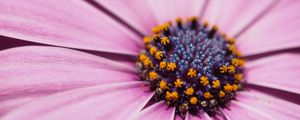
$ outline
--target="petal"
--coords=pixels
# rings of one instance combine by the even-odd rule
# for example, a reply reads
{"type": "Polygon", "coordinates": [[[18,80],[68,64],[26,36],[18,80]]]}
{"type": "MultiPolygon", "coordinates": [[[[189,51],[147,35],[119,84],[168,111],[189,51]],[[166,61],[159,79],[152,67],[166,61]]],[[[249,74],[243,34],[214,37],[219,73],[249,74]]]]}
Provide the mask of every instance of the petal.
{"type": "Polygon", "coordinates": [[[185,120],[212,120],[212,118],[206,113],[205,112],[201,113],[197,116],[198,115],[193,115],[188,112],[186,115],[186,116],[185,120]]]}
{"type": "Polygon", "coordinates": [[[152,105],[146,108],[139,113],[130,120],[174,120],[175,112],[175,108],[173,107],[169,107],[162,101],[163,102],[159,102],[152,105]]]}
{"type": "Polygon", "coordinates": [[[261,111],[259,110],[247,103],[243,103],[234,101],[231,101],[231,105],[229,107],[222,110],[223,113],[226,118],[226,119],[231,120],[242,120],[240,119],[247,120],[265,120],[276,119],[273,116],[268,114],[263,111],[261,111]]]}
{"type": "Polygon", "coordinates": [[[186,18],[193,16],[199,16],[203,7],[205,3],[205,1],[201,0],[148,0],[150,6],[153,11],[158,23],[164,23],[170,21],[175,21],[175,20],[177,17],[186,18]]]}
{"type": "Polygon", "coordinates": [[[144,105],[146,104],[153,94],[147,90],[148,88],[144,82],[137,81],[135,82],[131,82],[119,83],[82,88],[61,93],[40,99],[34,101],[34,102],[27,104],[20,108],[3,117],[3,120],[16,120],[20,119],[41,120],[66,120],[64,119],[79,120],[85,119],[89,120],[110,119],[123,119],[129,117],[135,113],[141,110],[144,105]]]}
{"type": "Polygon", "coordinates": [[[255,90],[250,89],[250,91],[246,91],[242,92],[237,95],[237,100],[242,103],[245,103],[259,110],[259,111],[263,111],[264,113],[268,114],[277,119],[281,119],[296,120],[300,118],[300,115],[294,112],[296,111],[300,111],[300,106],[296,104],[286,101],[282,99],[277,98],[270,95],[265,94],[255,90]]]}
{"type": "Polygon", "coordinates": [[[157,24],[153,13],[148,3],[144,1],[138,0],[126,0],[122,1],[118,0],[109,0],[111,1],[103,0],[95,0],[107,9],[112,12],[139,31],[146,35],[151,33],[151,28],[157,24]]]}
{"type": "Polygon", "coordinates": [[[73,50],[63,48],[31,46],[29,47],[22,47],[5,50],[0,52],[0,85],[0,106],[3,106],[2,102],[9,101],[16,101],[16,102],[6,106],[9,108],[24,102],[23,98],[29,98],[48,95],[53,93],[75,88],[95,85],[109,83],[129,81],[137,80],[139,78],[134,73],[134,68],[125,64],[119,62],[115,62],[104,58],[73,50]]]}
{"type": "Polygon", "coordinates": [[[66,1],[56,0],[47,1],[31,0],[26,1],[20,0],[9,1],[5,0],[0,0],[0,35],[16,38],[28,41],[42,43],[52,45],[76,48],[82,49],[93,50],[126,54],[135,55],[141,46],[140,38],[135,34],[118,23],[102,12],[94,8],[84,1],[76,1],[70,0],[66,1]]]}
{"type": "Polygon", "coordinates": [[[244,55],[251,55],[268,52],[272,51],[293,48],[300,46],[299,36],[300,38],[300,21],[299,23],[300,16],[300,12],[294,12],[300,10],[300,1],[283,1],[282,3],[277,5],[272,11],[263,17],[258,21],[254,24],[238,38],[236,42],[238,47],[244,55]]]}
{"type": "Polygon", "coordinates": [[[298,94],[300,94],[300,65],[299,61],[300,59],[300,55],[296,53],[286,53],[284,54],[280,54],[267,57],[263,58],[253,61],[248,61],[246,65],[246,77],[247,81],[245,81],[249,84],[253,84],[266,87],[269,87],[286,91],[298,94]]]}
{"type": "Polygon", "coordinates": [[[218,25],[219,28],[220,26],[220,30],[224,32],[230,36],[233,36],[243,29],[249,23],[257,16],[272,4],[273,0],[263,0],[265,1],[257,0],[230,0],[228,1],[210,0],[207,8],[204,15],[203,20],[208,22],[214,25],[214,24],[218,25]]]}

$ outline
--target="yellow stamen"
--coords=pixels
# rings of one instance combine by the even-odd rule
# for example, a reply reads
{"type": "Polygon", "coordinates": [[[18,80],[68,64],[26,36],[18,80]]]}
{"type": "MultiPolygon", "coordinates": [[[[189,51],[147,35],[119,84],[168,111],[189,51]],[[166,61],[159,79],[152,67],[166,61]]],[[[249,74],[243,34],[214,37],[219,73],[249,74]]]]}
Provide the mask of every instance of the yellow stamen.
{"type": "Polygon", "coordinates": [[[227,83],[224,87],[225,92],[231,92],[233,88],[232,85],[231,85],[227,83]]]}
{"type": "Polygon", "coordinates": [[[220,73],[226,73],[227,71],[227,67],[224,65],[223,64],[220,68],[220,73]]]}
{"type": "Polygon", "coordinates": [[[204,96],[205,99],[209,99],[213,97],[210,93],[211,92],[205,92],[203,96],[204,96]]]}
{"type": "Polygon", "coordinates": [[[191,95],[189,96],[193,95],[194,91],[195,90],[191,87],[187,89],[185,93],[187,95],[191,95]]]}
{"type": "Polygon", "coordinates": [[[155,47],[151,47],[149,51],[151,55],[153,55],[157,52],[157,48],[155,47]]]}
{"type": "Polygon", "coordinates": [[[143,41],[144,41],[145,44],[147,44],[153,41],[152,37],[144,37],[143,41]]]}
{"type": "Polygon", "coordinates": [[[168,37],[164,37],[162,38],[161,39],[161,44],[166,45],[170,43],[169,38],[168,37]]]}
{"type": "Polygon", "coordinates": [[[216,80],[211,83],[213,84],[212,87],[215,88],[219,88],[220,86],[220,81],[218,80],[216,80]]]}
{"type": "Polygon", "coordinates": [[[163,62],[160,62],[160,69],[162,69],[166,68],[167,64],[165,61],[161,61],[163,62]]]}
{"type": "Polygon", "coordinates": [[[148,58],[146,58],[143,62],[144,65],[148,67],[152,67],[153,65],[152,66],[152,61],[148,58]]]}
{"type": "Polygon", "coordinates": [[[183,22],[182,21],[182,19],[180,18],[176,18],[176,22],[179,23],[183,22]]]}
{"type": "Polygon", "coordinates": [[[233,53],[237,52],[236,51],[236,49],[234,45],[229,45],[228,48],[228,50],[232,52],[233,53]]]}
{"type": "Polygon", "coordinates": [[[219,97],[221,97],[221,98],[225,96],[225,92],[222,91],[222,89],[219,93],[219,97]]]}
{"type": "Polygon", "coordinates": [[[155,80],[157,80],[158,76],[158,74],[156,72],[152,71],[148,73],[150,74],[149,75],[150,79],[155,80]]]}
{"type": "Polygon", "coordinates": [[[172,100],[176,101],[178,98],[178,93],[175,91],[170,93],[168,90],[166,93],[166,100],[171,101],[172,100]]]}
{"type": "Polygon", "coordinates": [[[183,83],[180,79],[176,79],[176,81],[174,83],[176,88],[180,88],[181,87],[183,83]]]}
{"type": "Polygon", "coordinates": [[[239,65],[239,59],[233,58],[231,62],[231,64],[235,66],[236,67],[240,66],[239,65]]]}
{"type": "Polygon", "coordinates": [[[205,86],[209,84],[208,78],[205,76],[201,76],[200,79],[200,83],[205,86]]]}
{"type": "Polygon", "coordinates": [[[156,59],[161,60],[163,57],[163,52],[161,51],[157,51],[155,54],[155,58],[158,58],[156,59]]]}
{"type": "Polygon", "coordinates": [[[228,41],[230,44],[234,44],[235,40],[234,38],[229,38],[228,41]]]}
{"type": "Polygon", "coordinates": [[[197,102],[198,101],[196,97],[191,97],[189,101],[190,103],[195,105],[197,102]]]}
{"type": "Polygon", "coordinates": [[[204,21],[203,25],[204,27],[208,27],[209,26],[209,22],[208,21],[204,21]]]}
{"type": "Polygon", "coordinates": [[[160,82],[160,89],[165,90],[163,89],[167,89],[167,83],[163,80],[161,81],[160,82]]]}
{"type": "Polygon", "coordinates": [[[239,74],[235,74],[234,76],[236,80],[241,81],[243,77],[243,76],[240,72],[239,74]]]}
{"type": "Polygon", "coordinates": [[[174,71],[176,68],[176,64],[173,62],[169,62],[167,65],[167,70],[172,71],[174,71]]]}
{"type": "Polygon", "coordinates": [[[235,67],[231,65],[227,66],[228,73],[235,73],[235,67]]]}
{"type": "Polygon", "coordinates": [[[140,54],[139,59],[141,61],[143,61],[148,58],[145,54],[140,54]]]}
{"type": "Polygon", "coordinates": [[[235,91],[239,90],[238,89],[238,85],[234,84],[232,86],[232,90],[235,91]]]}
{"type": "Polygon", "coordinates": [[[195,16],[188,18],[189,23],[190,22],[195,21],[197,21],[197,17],[195,16]]]}
{"type": "Polygon", "coordinates": [[[191,68],[190,68],[187,74],[187,76],[189,76],[191,78],[195,77],[197,73],[197,71],[195,69],[191,68]]]}

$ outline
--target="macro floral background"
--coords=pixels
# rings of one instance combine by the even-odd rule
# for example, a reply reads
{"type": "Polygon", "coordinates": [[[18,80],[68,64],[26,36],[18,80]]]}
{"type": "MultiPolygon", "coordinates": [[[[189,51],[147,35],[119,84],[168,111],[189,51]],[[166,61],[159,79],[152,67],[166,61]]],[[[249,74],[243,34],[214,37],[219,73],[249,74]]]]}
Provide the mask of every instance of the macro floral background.
{"type": "Polygon", "coordinates": [[[300,39],[300,1],[294,0],[230,0],[226,1],[212,0],[99,0],[50,0],[46,1],[36,0],[0,0],[0,120],[28,120],[85,119],[89,120],[100,119],[163,119],[170,120],[183,118],[176,116],[173,108],[169,108],[162,102],[147,104],[150,100],[154,93],[147,89],[147,84],[139,80],[135,66],[135,60],[138,54],[144,47],[142,41],[143,37],[151,34],[151,29],[156,25],[175,20],[178,16],[184,19],[193,16],[199,16],[199,22],[209,21],[209,23],[218,25],[220,30],[236,38],[236,45],[246,60],[245,83],[245,90],[239,93],[236,100],[231,102],[229,108],[220,108],[220,115],[212,117],[203,112],[196,116],[187,114],[185,119],[275,119],[299,119],[300,102],[300,39]]]}

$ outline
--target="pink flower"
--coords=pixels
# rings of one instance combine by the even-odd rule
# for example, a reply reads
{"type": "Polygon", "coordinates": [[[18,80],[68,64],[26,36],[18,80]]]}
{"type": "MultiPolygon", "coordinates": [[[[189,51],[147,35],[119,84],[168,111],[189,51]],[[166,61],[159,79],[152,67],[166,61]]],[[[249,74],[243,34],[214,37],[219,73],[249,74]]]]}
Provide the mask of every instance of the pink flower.
{"type": "Polygon", "coordinates": [[[245,66],[244,90],[238,91],[234,99],[224,107],[218,107],[217,115],[209,115],[205,112],[201,111],[194,115],[189,112],[184,116],[186,120],[207,119],[279,119],[300,119],[300,115],[296,113],[300,110],[300,74],[299,70],[300,66],[299,59],[300,33],[300,1],[286,0],[282,1],[272,0],[232,0],[228,1],[168,0],[99,0],[91,1],[69,0],[50,0],[46,1],[32,0],[0,0],[0,23],[1,47],[5,48],[10,41],[25,41],[26,45],[35,44],[31,46],[23,46],[2,50],[0,54],[0,118],[4,120],[56,120],[65,119],[76,120],[111,119],[115,120],[124,119],[138,119],[145,120],[160,119],[165,120],[182,119],[179,115],[175,115],[175,107],[166,105],[165,101],[155,102],[151,101],[156,92],[149,90],[149,82],[140,80],[136,69],[134,60],[140,51],[144,49],[141,37],[151,34],[151,27],[181,17],[185,19],[191,16],[198,16],[200,22],[209,21],[209,23],[218,25],[220,30],[236,38],[235,44],[247,61],[245,66]]]}

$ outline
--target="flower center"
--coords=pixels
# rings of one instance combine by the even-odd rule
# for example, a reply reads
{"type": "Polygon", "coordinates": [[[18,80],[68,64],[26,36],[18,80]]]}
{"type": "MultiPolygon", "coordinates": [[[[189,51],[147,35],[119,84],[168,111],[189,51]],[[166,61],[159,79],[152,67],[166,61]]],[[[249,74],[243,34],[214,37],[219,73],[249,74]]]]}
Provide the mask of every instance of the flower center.
{"type": "Polygon", "coordinates": [[[240,82],[243,78],[242,74],[244,63],[234,45],[234,38],[227,38],[225,34],[220,34],[216,26],[209,28],[208,23],[199,24],[196,17],[191,17],[185,24],[180,18],[176,19],[176,25],[174,25],[170,22],[154,27],[153,30],[154,35],[143,38],[146,48],[140,54],[138,58],[137,65],[141,79],[150,83],[151,90],[155,91],[154,99],[157,101],[165,101],[167,105],[176,107],[176,114],[183,115],[188,111],[192,113],[203,111],[211,115],[218,111],[218,107],[224,107],[230,100],[234,99],[236,92],[242,88],[240,82]]]}

